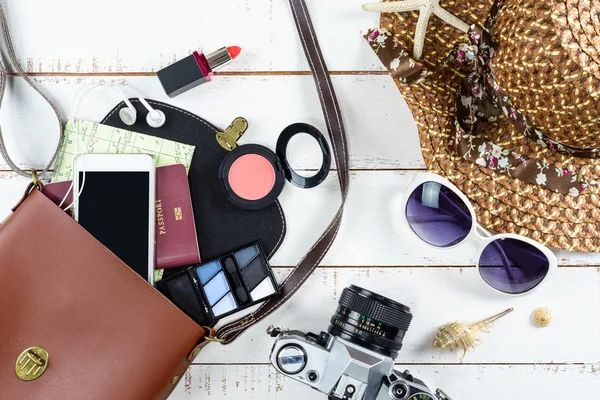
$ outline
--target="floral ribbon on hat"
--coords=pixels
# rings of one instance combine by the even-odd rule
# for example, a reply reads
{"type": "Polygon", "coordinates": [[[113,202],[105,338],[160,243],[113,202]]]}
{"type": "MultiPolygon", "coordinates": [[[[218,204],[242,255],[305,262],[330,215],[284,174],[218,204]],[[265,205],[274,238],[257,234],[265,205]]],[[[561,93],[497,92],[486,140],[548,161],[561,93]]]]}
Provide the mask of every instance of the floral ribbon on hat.
{"type": "MultiPolygon", "coordinates": [[[[579,157],[600,157],[600,149],[575,147],[557,142],[540,131],[516,108],[503,90],[493,78],[490,65],[494,52],[494,44],[490,34],[479,25],[472,25],[468,33],[470,44],[460,44],[445,56],[444,60],[436,69],[442,69],[449,65],[458,67],[467,74],[461,81],[456,103],[456,131],[455,150],[465,159],[498,172],[567,195],[576,196],[596,182],[586,180],[582,175],[512,151],[501,147],[475,134],[485,126],[496,121],[502,112],[518,131],[524,134],[526,138],[554,152],[559,152],[579,157]]],[[[432,74],[424,64],[411,58],[387,29],[380,28],[367,31],[363,36],[394,78],[405,84],[418,84],[432,74]]],[[[494,7],[486,25],[490,29],[497,16],[498,7],[494,7]]]]}

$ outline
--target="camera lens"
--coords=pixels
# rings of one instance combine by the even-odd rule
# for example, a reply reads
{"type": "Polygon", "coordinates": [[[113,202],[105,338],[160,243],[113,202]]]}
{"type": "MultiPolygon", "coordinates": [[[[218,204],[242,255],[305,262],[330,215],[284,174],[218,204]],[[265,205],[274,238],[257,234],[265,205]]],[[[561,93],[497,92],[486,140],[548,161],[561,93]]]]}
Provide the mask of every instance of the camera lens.
{"type": "Polygon", "coordinates": [[[418,393],[408,399],[409,400],[435,400],[431,395],[424,393],[418,393]]]}
{"type": "Polygon", "coordinates": [[[412,319],[410,308],[402,304],[357,286],[351,285],[343,290],[339,300],[337,309],[330,322],[328,332],[333,335],[360,345],[384,355],[396,358],[402,346],[402,341],[412,319]]]}

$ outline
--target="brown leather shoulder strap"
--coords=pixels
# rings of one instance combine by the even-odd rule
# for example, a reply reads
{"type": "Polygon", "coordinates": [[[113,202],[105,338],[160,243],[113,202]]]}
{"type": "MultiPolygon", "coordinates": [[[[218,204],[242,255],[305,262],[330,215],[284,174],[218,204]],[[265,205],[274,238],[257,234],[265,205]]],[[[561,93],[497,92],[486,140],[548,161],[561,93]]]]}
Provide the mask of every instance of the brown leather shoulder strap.
{"type": "Polygon", "coordinates": [[[342,202],[334,218],[322,235],[281,285],[281,294],[264,303],[259,309],[243,318],[222,327],[217,333],[217,337],[222,340],[224,345],[230,343],[248,328],[269,315],[290,298],[302,285],[320,263],[334,241],[340,226],[349,185],[348,147],[341,112],[318,42],[306,5],[304,0],[289,0],[297,29],[315,81],[330,138],[337,167],[342,197],[342,202]]]}

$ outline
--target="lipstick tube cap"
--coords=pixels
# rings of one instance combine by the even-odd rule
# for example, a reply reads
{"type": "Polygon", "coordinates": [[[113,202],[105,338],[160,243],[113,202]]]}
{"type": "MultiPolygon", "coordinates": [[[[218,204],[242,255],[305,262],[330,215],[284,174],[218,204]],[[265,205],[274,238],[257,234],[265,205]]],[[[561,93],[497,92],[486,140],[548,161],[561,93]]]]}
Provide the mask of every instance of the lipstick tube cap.
{"type": "Polygon", "coordinates": [[[158,71],[157,76],[167,95],[172,98],[203,83],[211,80],[212,76],[212,70],[206,57],[202,53],[194,52],[193,54],[178,61],[158,71]]]}

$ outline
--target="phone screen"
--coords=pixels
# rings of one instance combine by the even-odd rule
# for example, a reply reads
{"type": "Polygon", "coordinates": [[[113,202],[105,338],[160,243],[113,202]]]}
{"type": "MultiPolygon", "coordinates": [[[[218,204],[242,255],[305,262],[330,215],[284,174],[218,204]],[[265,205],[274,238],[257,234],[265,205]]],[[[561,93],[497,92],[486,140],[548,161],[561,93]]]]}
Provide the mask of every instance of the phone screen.
{"type": "Polygon", "coordinates": [[[79,197],[78,216],[79,223],[99,241],[130,267],[148,281],[149,245],[149,173],[127,171],[109,172],[87,171],[79,173],[79,185],[84,187],[79,197]]]}

